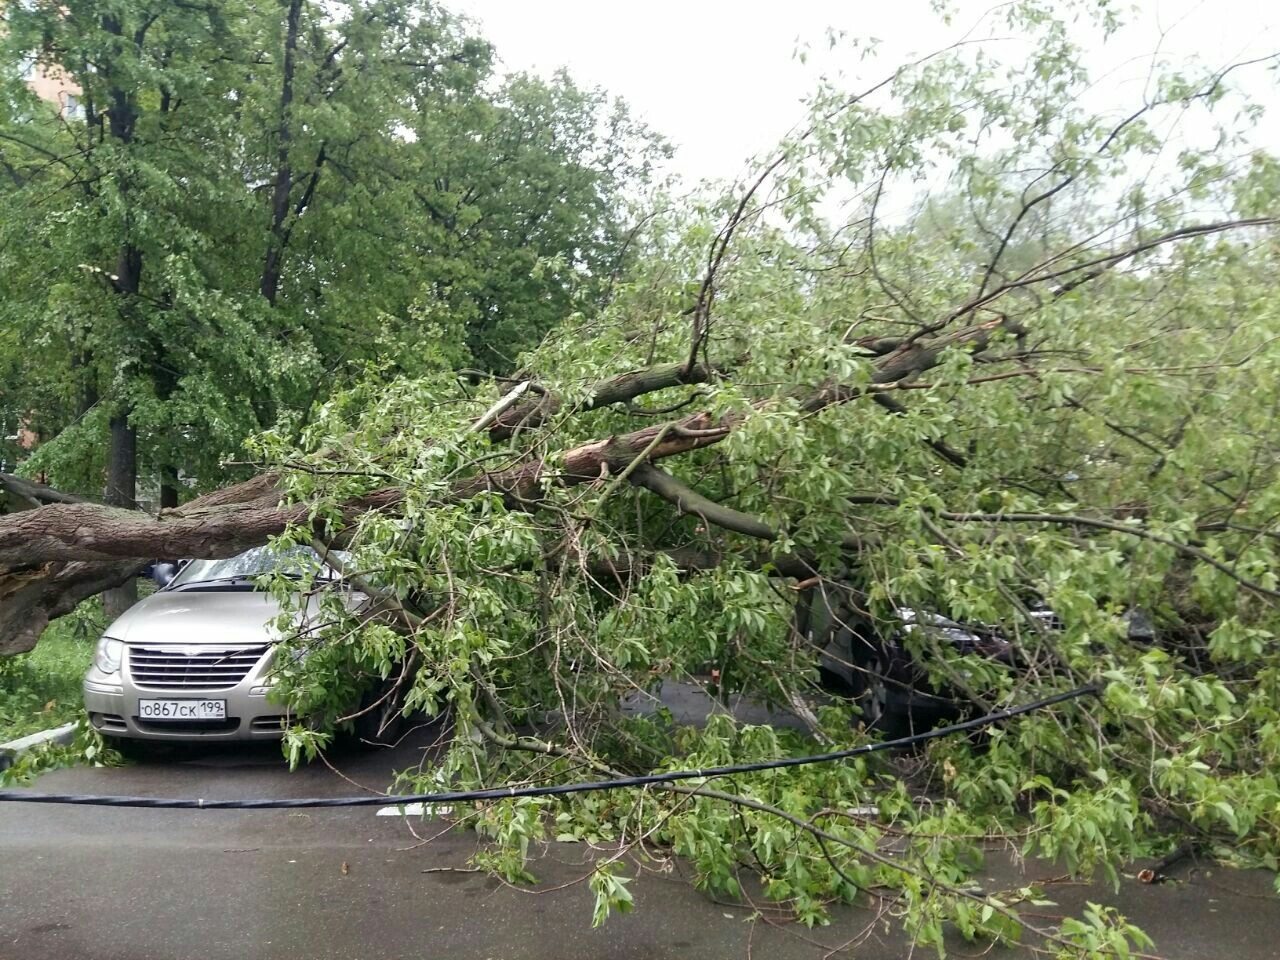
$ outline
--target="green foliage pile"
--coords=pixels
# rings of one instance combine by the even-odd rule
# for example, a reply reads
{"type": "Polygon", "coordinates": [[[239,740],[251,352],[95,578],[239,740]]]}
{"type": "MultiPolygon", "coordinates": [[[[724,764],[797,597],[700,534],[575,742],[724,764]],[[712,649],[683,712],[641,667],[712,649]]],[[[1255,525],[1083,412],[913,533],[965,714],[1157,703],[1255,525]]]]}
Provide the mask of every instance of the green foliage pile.
{"type": "MultiPolygon", "coordinates": [[[[1276,513],[1280,501],[1275,214],[1280,165],[1245,146],[1249,116],[1224,75],[1194,68],[1154,79],[1145,104],[1102,117],[1083,108],[1088,83],[1065,27],[1038,3],[1003,10],[1034,53],[1016,69],[964,46],[903,69],[865,98],[830,88],[815,100],[811,126],[783,145],[754,193],[662,206],[635,241],[640,254],[600,316],[571,318],[519,361],[550,414],[499,440],[474,425],[517,381],[465,384],[448,374],[365,383],[328,400],[301,439],[269,433],[258,444],[316,520],[292,540],[342,542],[353,582],[378,598],[381,620],[331,602],[328,627],[295,640],[281,690],[300,715],[337,718],[359,670],[408,675],[407,710],[452,711],[455,734],[440,767],[402,775],[409,789],[548,781],[753,760],[866,741],[851,704],[819,708],[811,740],[717,718],[700,730],[623,709],[668,679],[720,668],[722,689],[785,705],[816,693],[818,655],[792,627],[797,596],[819,584],[886,622],[898,604],[1003,627],[1016,654],[1009,664],[924,640],[911,649],[932,684],[983,707],[1010,706],[1096,679],[1103,695],[1024,718],[979,738],[936,741],[903,768],[886,759],[741,776],[704,787],[492,804],[463,818],[493,842],[481,862],[515,881],[532,876],[535,841],[559,835],[613,841],[638,857],[687,856],[703,889],[732,897],[749,876],[808,923],[821,923],[832,903],[872,897],[923,942],[940,945],[945,923],[974,938],[1029,939],[1065,956],[1126,956],[1142,935],[1105,910],[1044,930],[1017,910],[1037,892],[971,893],[985,838],[1005,838],[1087,876],[1186,842],[1234,863],[1276,868],[1280,847],[1280,677],[1276,513]],[[710,380],[596,408],[593,385],[631,371],[696,361],[718,371],[710,380]],[[652,426],[657,440],[596,478],[563,475],[565,452],[652,426]],[[648,457],[719,507],[695,516],[634,483],[648,457]],[[458,496],[468,477],[539,462],[537,489],[458,496]],[[388,485],[399,492],[395,510],[354,516],[343,505],[388,485]],[[1161,131],[1184,114],[1210,135],[1169,146],[1161,131]],[[1158,638],[1130,640],[1124,614],[1149,611],[1158,638]],[[1047,630],[1028,609],[1039,600],[1057,612],[1062,627],[1047,630]],[[771,537],[733,532],[744,514],[768,525],[771,537]],[[803,582],[780,574],[799,558],[813,571],[803,582]]],[[[604,856],[594,883],[600,913],[629,906],[621,853],[604,856]]],[[[327,733],[299,725],[286,744],[296,758],[325,745],[327,733]]]]}

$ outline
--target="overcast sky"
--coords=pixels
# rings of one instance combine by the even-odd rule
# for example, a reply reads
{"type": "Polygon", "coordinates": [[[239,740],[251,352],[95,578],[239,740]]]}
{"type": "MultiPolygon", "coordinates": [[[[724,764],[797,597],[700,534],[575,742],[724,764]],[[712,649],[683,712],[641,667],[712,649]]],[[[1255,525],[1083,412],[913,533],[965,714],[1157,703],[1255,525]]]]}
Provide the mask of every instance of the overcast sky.
{"type": "MultiPolygon", "coordinates": [[[[601,86],[629,101],[634,110],[678,148],[670,169],[691,183],[701,178],[734,178],[741,174],[749,156],[767,149],[804,116],[802,101],[823,74],[877,79],[912,53],[927,53],[964,35],[993,6],[989,0],[960,0],[950,28],[930,12],[928,0],[644,0],[633,2],[591,0],[445,0],[445,5],[474,18],[497,49],[505,69],[549,73],[564,65],[579,83],[601,86]],[[879,69],[825,54],[828,27],[882,41],[879,69]],[[793,55],[799,44],[811,44],[815,54],[803,65],[793,55]]],[[[1139,101],[1154,51],[1167,60],[1195,55],[1207,64],[1220,65],[1280,51],[1280,0],[1139,0],[1129,26],[1089,54],[1089,69],[1102,80],[1099,93],[1118,107],[1139,101]]],[[[1274,79],[1257,68],[1239,81],[1259,98],[1277,99],[1274,79]]],[[[1280,103],[1274,103],[1275,112],[1258,139],[1280,152],[1280,103]]],[[[1000,44],[1014,56],[1016,40],[1000,44]]]]}

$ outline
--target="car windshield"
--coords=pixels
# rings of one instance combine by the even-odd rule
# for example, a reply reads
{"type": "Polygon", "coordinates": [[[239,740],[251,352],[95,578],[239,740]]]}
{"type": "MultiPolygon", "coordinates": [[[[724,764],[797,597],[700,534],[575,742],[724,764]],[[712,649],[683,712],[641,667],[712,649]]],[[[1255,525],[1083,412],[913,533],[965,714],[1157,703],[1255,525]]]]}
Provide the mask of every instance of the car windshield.
{"type": "MultiPolygon", "coordinates": [[[[217,583],[229,585],[240,584],[251,586],[253,579],[264,574],[278,572],[291,577],[302,577],[313,573],[320,579],[335,579],[336,574],[333,568],[323,563],[318,553],[309,547],[301,546],[284,549],[264,546],[253,548],[233,557],[224,559],[199,559],[188,562],[169,584],[169,588],[217,583]]],[[[333,551],[339,562],[347,558],[346,551],[333,551]]]]}

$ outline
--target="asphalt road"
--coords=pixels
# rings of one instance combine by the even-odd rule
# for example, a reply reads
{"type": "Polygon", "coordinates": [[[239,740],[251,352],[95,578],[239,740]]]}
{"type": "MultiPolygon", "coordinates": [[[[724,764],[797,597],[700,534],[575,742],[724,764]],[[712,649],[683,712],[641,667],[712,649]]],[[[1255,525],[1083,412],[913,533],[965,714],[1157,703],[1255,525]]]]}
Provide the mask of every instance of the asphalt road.
{"type": "MultiPolygon", "coordinates": [[[[909,956],[906,942],[881,928],[868,908],[841,909],[830,926],[810,931],[773,912],[714,902],[691,888],[678,870],[644,872],[633,885],[637,910],[591,929],[592,896],[583,882],[594,854],[581,844],[550,844],[534,869],[542,885],[519,890],[465,869],[475,843],[432,817],[377,816],[375,808],[291,811],[169,811],[0,804],[0,960],[339,960],[445,957],[463,960],[618,960],[625,958],[818,958],[857,940],[842,956],[886,960],[909,956]]],[[[1159,955],[1175,960],[1273,960],[1280,955],[1280,900],[1270,891],[1270,876],[1185,864],[1179,881],[1148,887],[1127,879],[1118,894],[1100,886],[1052,883],[1050,896],[1061,906],[1040,908],[1046,915],[1076,910],[1088,899],[1114,905],[1156,937],[1159,955]]],[[[289,774],[273,747],[178,751],[114,770],[81,768],[48,773],[32,787],[37,790],[204,797],[349,795],[361,789],[319,763],[289,774]]],[[[356,785],[384,788],[393,772],[427,758],[432,731],[422,731],[391,752],[343,755],[334,762],[356,785]]],[[[993,850],[983,883],[996,890],[1055,875],[1047,864],[1015,866],[1006,854],[993,850]]],[[[958,943],[959,955],[972,956],[982,948],[958,943]]],[[[1000,951],[992,956],[1020,957],[1021,951],[1000,951]]]]}

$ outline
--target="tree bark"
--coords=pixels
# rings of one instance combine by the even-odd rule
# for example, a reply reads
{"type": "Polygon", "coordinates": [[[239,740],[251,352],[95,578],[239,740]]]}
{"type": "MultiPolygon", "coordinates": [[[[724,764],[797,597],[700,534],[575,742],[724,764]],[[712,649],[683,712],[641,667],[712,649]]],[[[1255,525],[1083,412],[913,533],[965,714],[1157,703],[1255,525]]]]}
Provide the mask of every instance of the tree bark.
{"type": "MultiPolygon", "coordinates": [[[[689,369],[684,363],[672,363],[627,372],[599,382],[592,386],[588,399],[575,408],[578,413],[618,403],[624,403],[643,395],[674,386],[708,383],[715,371],[700,363],[689,369]]],[[[552,394],[542,393],[510,408],[497,417],[488,429],[492,440],[507,440],[519,429],[534,429],[561,409],[561,401],[552,394]]]]}
{"type": "Polygon", "coordinates": [[[285,225],[289,210],[293,179],[290,154],[292,135],[290,112],[294,96],[293,86],[302,4],[301,0],[290,0],[286,17],[277,139],[277,167],[272,196],[271,220],[267,247],[260,284],[260,294],[273,307],[277,301],[282,275],[282,262],[287,239],[285,225]]]}
{"type": "Polygon", "coordinates": [[[31,507],[37,507],[53,503],[91,503],[88,498],[73,494],[69,494],[44,484],[32,481],[12,474],[0,473],[0,487],[9,494],[31,507]]]}
{"type": "MultiPolygon", "coordinates": [[[[137,466],[137,431],[129,424],[130,408],[127,404],[117,409],[110,419],[104,500],[108,505],[136,510],[137,466]]],[[[142,252],[127,241],[122,246],[118,257],[116,286],[118,294],[125,299],[125,315],[129,314],[141,286],[142,252]]],[[[138,598],[136,579],[128,579],[104,593],[104,614],[110,623],[136,602],[138,598]]],[[[126,190],[122,184],[121,190],[122,196],[126,190]]]]}
{"type": "MultiPolygon", "coordinates": [[[[110,506],[132,511],[136,510],[137,454],[137,441],[136,432],[128,423],[127,412],[121,411],[111,418],[109,429],[110,433],[107,466],[107,479],[104,501],[110,506]]],[[[115,619],[136,602],[138,598],[136,579],[128,579],[104,593],[104,615],[109,622],[115,619]]]]}
{"type": "Polygon", "coordinates": [[[159,504],[160,510],[171,510],[177,508],[179,501],[179,493],[173,468],[165,468],[161,473],[166,479],[161,483],[159,504]]]}
{"type": "MultiPolygon", "coordinates": [[[[129,423],[131,410],[127,403],[122,403],[110,418],[105,499],[108,505],[132,509],[136,507],[137,465],[137,433],[129,423]]],[[[127,318],[132,315],[141,286],[143,255],[130,236],[131,213],[129,203],[131,185],[127,176],[119,176],[117,187],[120,205],[124,208],[124,234],[119,249],[113,285],[123,302],[122,315],[127,318]]],[[[111,137],[124,149],[132,143],[138,117],[137,106],[128,89],[115,83],[109,91],[108,129],[111,137]]],[[[104,612],[110,621],[138,600],[136,580],[126,578],[104,594],[104,612]]],[[[106,15],[102,21],[104,31],[123,38],[123,24],[113,15],[106,15]]],[[[142,40],[140,34],[135,41],[140,47],[142,40]]]]}
{"type": "MultiPolygon", "coordinates": [[[[133,580],[147,563],[156,558],[229,556],[262,543],[292,520],[305,520],[303,514],[280,509],[274,474],[266,474],[207,495],[160,519],[128,508],[79,502],[60,492],[19,480],[26,499],[43,501],[47,505],[0,518],[0,656],[31,650],[50,620],[69,612],[83,600],[133,580]]],[[[9,475],[0,474],[0,485],[11,491],[15,488],[9,475]]]]}

